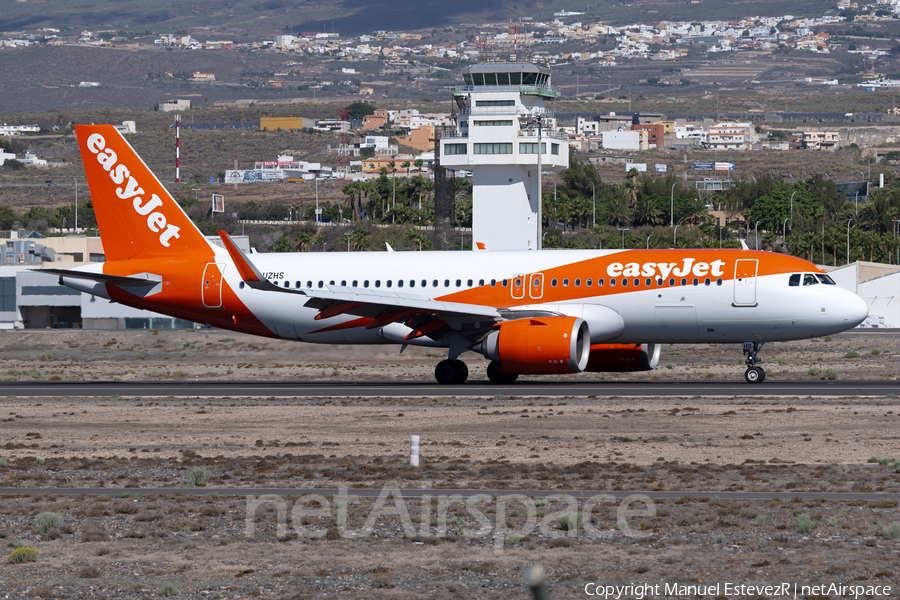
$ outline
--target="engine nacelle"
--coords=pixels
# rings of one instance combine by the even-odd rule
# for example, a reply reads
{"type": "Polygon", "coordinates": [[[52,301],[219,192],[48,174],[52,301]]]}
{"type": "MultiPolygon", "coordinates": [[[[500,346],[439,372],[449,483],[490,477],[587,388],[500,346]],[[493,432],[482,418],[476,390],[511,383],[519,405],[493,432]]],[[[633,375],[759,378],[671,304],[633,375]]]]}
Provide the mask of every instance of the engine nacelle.
{"type": "Polygon", "coordinates": [[[561,374],[582,372],[587,365],[590,353],[590,333],[588,325],[583,319],[574,317],[539,317],[500,322],[499,329],[488,334],[483,345],[483,354],[489,359],[499,361],[504,372],[519,374],[561,374]]]}
{"type": "Polygon", "coordinates": [[[585,371],[592,372],[617,372],[646,371],[655,369],[658,365],[661,348],[660,344],[598,344],[590,346],[590,356],[585,371]]]}

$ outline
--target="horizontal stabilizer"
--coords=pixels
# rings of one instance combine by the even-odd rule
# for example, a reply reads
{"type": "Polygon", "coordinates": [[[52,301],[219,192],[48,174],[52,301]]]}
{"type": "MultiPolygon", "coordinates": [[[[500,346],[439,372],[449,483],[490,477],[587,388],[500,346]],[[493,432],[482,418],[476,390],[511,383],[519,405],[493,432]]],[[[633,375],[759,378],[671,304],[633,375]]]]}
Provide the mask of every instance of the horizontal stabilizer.
{"type": "Polygon", "coordinates": [[[64,269],[42,268],[44,269],[32,269],[33,272],[43,273],[78,279],[83,279],[106,283],[110,283],[121,286],[137,286],[158,285],[159,281],[142,277],[138,277],[122,276],[64,269]]]}

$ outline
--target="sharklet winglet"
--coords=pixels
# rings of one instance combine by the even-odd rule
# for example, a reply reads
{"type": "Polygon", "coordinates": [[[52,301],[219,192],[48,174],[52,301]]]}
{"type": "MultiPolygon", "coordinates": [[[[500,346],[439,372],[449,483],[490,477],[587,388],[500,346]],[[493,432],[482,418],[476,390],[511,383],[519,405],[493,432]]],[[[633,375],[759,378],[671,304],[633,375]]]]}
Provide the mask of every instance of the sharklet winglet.
{"type": "Polygon", "coordinates": [[[246,255],[233,241],[225,231],[219,230],[217,232],[222,240],[242,279],[249,287],[260,290],[275,291],[282,292],[283,290],[266,279],[253,263],[248,259],[246,255]]]}

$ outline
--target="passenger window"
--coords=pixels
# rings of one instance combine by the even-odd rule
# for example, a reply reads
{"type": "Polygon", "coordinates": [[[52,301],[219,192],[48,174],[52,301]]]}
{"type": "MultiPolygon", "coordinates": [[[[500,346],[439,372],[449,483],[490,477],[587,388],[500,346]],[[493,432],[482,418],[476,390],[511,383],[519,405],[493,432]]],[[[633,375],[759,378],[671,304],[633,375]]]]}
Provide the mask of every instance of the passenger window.
{"type": "Polygon", "coordinates": [[[597,280],[597,283],[598,287],[603,287],[604,285],[605,280],[601,278],[597,280]]]}
{"type": "Polygon", "coordinates": [[[386,283],[386,287],[390,288],[391,286],[392,288],[392,280],[387,280],[386,283]]]}
{"type": "Polygon", "coordinates": [[[611,278],[610,281],[610,286],[615,286],[616,284],[616,280],[613,278],[611,278]]]}
{"type": "MultiPolygon", "coordinates": [[[[300,288],[302,287],[302,283],[303,282],[299,281],[294,282],[296,283],[295,287],[299,289],[300,288]]],[[[241,287],[243,287],[242,285],[241,287]]]]}
{"type": "Polygon", "coordinates": [[[380,288],[381,283],[380,280],[375,280],[375,286],[376,288],[380,288]]]}
{"type": "Polygon", "coordinates": [[[577,278],[576,278],[574,282],[575,287],[580,287],[581,283],[581,280],[577,278]]]}
{"type": "Polygon", "coordinates": [[[621,283],[623,287],[626,287],[628,284],[628,280],[625,278],[623,278],[621,283]]]}
{"type": "MultiPolygon", "coordinates": [[[[515,280],[515,284],[514,284],[517,288],[522,286],[522,279],[517,277],[515,280]]],[[[470,284],[471,286],[471,282],[470,280],[470,284]]]]}
{"type": "Polygon", "coordinates": [[[693,287],[694,286],[698,286],[699,284],[699,280],[698,278],[694,278],[692,282],[693,287]]]}
{"type": "Polygon", "coordinates": [[[313,285],[312,281],[307,281],[307,288],[312,289],[313,285]]]}
{"type": "Polygon", "coordinates": [[[564,278],[563,283],[563,287],[568,287],[569,285],[569,280],[568,278],[564,278]]]}
{"type": "Polygon", "coordinates": [[[652,279],[648,278],[647,278],[645,282],[645,285],[649,287],[650,286],[652,285],[652,279]]]}
{"type": "Polygon", "coordinates": [[[495,279],[491,279],[490,283],[491,287],[496,287],[496,283],[497,283],[495,279]]]}
{"type": "Polygon", "coordinates": [[[461,287],[461,280],[457,279],[456,282],[456,287],[461,287]]]}
{"type": "Polygon", "coordinates": [[[346,279],[341,281],[341,286],[344,287],[348,286],[347,285],[346,279]]]}
{"type": "Polygon", "coordinates": [[[716,282],[717,285],[720,286],[723,284],[723,280],[722,278],[718,278],[716,282]]]}
{"type": "Polygon", "coordinates": [[[320,280],[318,283],[318,287],[319,289],[323,288],[324,284],[324,282],[320,280]]]}
{"type": "MultiPolygon", "coordinates": [[[[404,280],[398,280],[398,287],[403,287],[404,282],[402,281],[404,280]]],[[[390,288],[390,285],[389,286],[390,288]]]]}
{"type": "Polygon", "coordinates": [[[358,280],[353,280],[352,285],[354,288],[358,286],[358,280]]]}
{"type": "Polygon", "coordinates": [[[551,280],[551,287],[556,287],[558,282],[555,278],[551,280]]]}
{"type": "Polygon", "coordinates": [[[804,274],[803,281],[803,285],[806,286],[817,285],[819,282],[813,274],[804,274]]]}
{"type": "Polygon", "coordinates": [[[816,274],[816,276],[819,280],[822,283],[828,285],[836,285],[836,283],[829,275],[823,274],[816,274]]]}
{"type": "Polygon", "coordinates": [[[590,278],[588,278],[585,282],[585,286],[587,287],[591,287],[593,283],[592,279],[590,278]]]}
{"type": "Polygon", "coordinates": [[[710,278],[706,278],[705,280],[705,284],[706,286],[710,286],[711,282],[711,280],[710,278]]]}
{"type": "Polygon", "coordinates": [[[438,280],[433,280],[433,287],[438,287],[438,280]]]}
{"type": "Polygon", "coordinates": [[[480,279],[479,282],[479,287],[483,287],[485,285],[485,281],[484,279],[480,279]]]}
{"type": "Polygon", "coordinates": [[[789,282],[789,286],[792,287],[796,287],[800,286],[801,274],[797,273],[799,274],[792,274],[790,277],[789,282]]]}
{"type": "Polygon", "coordinates": [[[664,282],[665,281],[661,278],[657,278],[657,284],[658,286],[662,286],[664,282]]]}
{"type": "Polygon", "coordinates": [[[449,287],[450,285],[450,280],[445,280],[444,283],[444,287],[449,287]]]}
{"type": "Polygon", "coordinates": [[[329,285],[333,286],[334,284],[335,286],[335,281],[333,280],[332,279],[329,283],[329,285]]]}
{"type": "Polygon", "coordinates": [[[686,286],[687,284],[687,279],[682,277],[680,286],[686,286]]]}
{"type": "Polygon", "coordinates": [[[421,280],[421,287],[427,287],[427,281],[425,280],[421,280]]]}
{"type": "Polygon", "coordinates": [[[284,284],[284,288],[286,288],[286,289],[290,287],[288,281],[285,281],[284,284]]]}
{"type": "Polygon", "coordinates": [[[471,279],[470,278],[467,282],[467,287],[472,287],[473,285],[473,280],[471,279]]]}
{"type": "MultiPolygon", "coordinates": [[[[245,285],[245,282],[243,281],[242,280],[239,284],[239,288],[242,289],[244,289],[245,285]]],[[[299,284],[299,282],[297,283],[299,284]]],[[[299,285],[297,286],[299,287],[299,285]]]]}
{"type": "Polygon", "coordinates": [[[639,287],[640,283],[640,279],[636,278],[635,278],[633,282],[633,284],[635,287],[639,287]]]}
{"type": "Polygon", "coordinates": [[[508,287],[508,283],[509,283],[507,279],[503,279],[502,282],[502,287],[508,287]]]}
{"type": "Polygon", "coordinates": [[[363,287],[366,288],[370,287],[369,286],[369,280],[365,280],[364,283],[363,287]]]}
{"type": "Polygon", "coordinates": [[[668,284],[670,286],[674,286],[675,284],[675,280],[674,278],[670,278],[668,284]]]}

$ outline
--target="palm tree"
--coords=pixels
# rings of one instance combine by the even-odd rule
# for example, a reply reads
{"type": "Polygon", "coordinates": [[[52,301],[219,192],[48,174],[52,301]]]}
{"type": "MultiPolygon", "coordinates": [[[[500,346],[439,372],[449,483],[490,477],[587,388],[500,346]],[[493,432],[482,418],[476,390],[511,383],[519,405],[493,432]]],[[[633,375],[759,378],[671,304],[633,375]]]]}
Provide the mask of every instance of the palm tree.
{"type": "Polygon", "coordinates": [[[626,199],[621,197],[614,196],[605,201],[601,206],[601,220],[611,225],[618,226],[627,225],[629,222],[630,212],[628,208],[626,199]]]}
{"type": "Polygon", "coordinates": [[[638,201],[635,207],[634,216],[634,223],[640,225],[659,225],[663,223],[663,212],[657,207],[653,198],[649,196],[642,196],[638,201]]]}
{"type": "Polygon", "coordinates": [[[625,184],[626,196],[630,208],[633,208],[637,203],[639,192],[639,184],[637,179],[639,174],[636,168],[633,168],[628,171],[625,184]]]}

